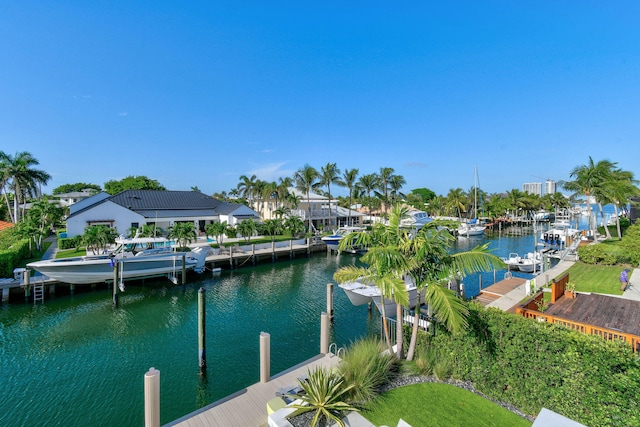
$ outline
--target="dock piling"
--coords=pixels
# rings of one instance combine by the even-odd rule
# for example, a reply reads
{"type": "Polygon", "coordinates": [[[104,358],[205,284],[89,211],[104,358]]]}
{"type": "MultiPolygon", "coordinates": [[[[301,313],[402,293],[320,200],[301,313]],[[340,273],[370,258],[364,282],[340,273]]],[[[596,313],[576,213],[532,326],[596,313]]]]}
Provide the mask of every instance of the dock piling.
{"type": "Polygon", "coordinates": [[[320,349],[321,354],[327,354],[329,351],[329,316],[324,311],[321,315],[321,326],[320,349]]]}
{"type": "MultiPolygon", "coordinates": [[[[145,407],[145,427],[160,427],[160,371],[152,367],[148,371],[144,376],[144,385],[145,407]]],[[[115,283],[114,287],[118,287],[115,283]]]]}
{"type": "Polygon", "coordinates": [[[118,306],[118,297],[119,299],[118,292],[119,270],[119,264],[116,260],[112,260],[114,261],[113,268],[113,306],[116,307],[118,306]]]}
{"type": "Polygon", "coordinates": [[[260,382],[265,383],[269,382],[270,378],[270,334],[265,332],[261,332],[260,337],[260,382]]]}
{"type": "Polygon", "coordinates": [[[198,348],[199,368],[199,372],[201,375],[206,373],[206,309],[205,290],[202,286],[198,292],[198,348]]]}
{"type": "Polygon", "coordinates": [[[334,314],[334,291],[333,284],[328,282],[327,287],[327,296],[326,294],[327,302],[327,312],[330,320],[333,320],[334,314]]]}

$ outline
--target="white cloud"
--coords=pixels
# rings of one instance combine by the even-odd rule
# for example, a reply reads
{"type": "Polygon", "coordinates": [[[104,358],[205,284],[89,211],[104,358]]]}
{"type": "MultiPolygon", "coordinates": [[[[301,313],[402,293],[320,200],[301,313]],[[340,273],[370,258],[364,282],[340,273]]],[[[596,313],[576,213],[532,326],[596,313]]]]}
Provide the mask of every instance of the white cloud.
{"type": "Polygon", "coordinates": [[[277,181],[281,177],[288,177],[293,175],[294,171],[292,170],[282,169],[285,164],[284,162],[278,163],[264,165],[258,168],[248,171],[246,175],[249,176],[256,175],[257,178],[266,181],[277,181]]]}

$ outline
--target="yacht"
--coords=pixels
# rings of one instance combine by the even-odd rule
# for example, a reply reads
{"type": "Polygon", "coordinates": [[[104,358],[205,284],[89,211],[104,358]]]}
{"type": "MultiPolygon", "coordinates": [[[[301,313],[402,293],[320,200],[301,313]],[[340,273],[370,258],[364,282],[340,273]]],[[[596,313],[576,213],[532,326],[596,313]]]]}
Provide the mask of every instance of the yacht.
{"type": "Polygon", "coordinates": [[[115,263],[121,263],[120,272],[121,280],[141,278],[166,275],[175,278],[177,273],[182,273],[184,258],[184,269],[200,272],[204,269],[207,252],[202,248],[197,248],[187,253],[175,251],[171,241],[161,237],[116,238],[116,248],[112,251],[105,254],[45,260],[29,263],[27,267],[35,270],[48,277],[64,283],[77,284],[84,284],[105,282],[113,280],[115,263]]]}

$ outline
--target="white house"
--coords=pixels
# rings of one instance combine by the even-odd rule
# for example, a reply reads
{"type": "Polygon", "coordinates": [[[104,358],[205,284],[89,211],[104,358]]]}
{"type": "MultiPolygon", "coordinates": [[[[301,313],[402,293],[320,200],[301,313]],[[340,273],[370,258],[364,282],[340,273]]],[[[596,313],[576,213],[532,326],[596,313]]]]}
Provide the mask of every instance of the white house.
{"type": "Polygon", "coordinates": [[[229,225],[234,225],[243,219],[250,218],[259,219],[258,213],[241,204],[222,202],[200,192],[189,191],[131,190],[127,190],[111,197],[106,193],[100,193],[71,206],[71,212],[67,219],[67,236],[72,237],[83,234],[86,227],[93,225],[106,225],[116,229],[119,234],[127,234],[128,230],[146,225],[154,226],[166,230],[177,222],[193,222],[197,231],[203,233],[207,224],[225,220],[229,225]]]}
{"type": "Polygon", "coordinates": [[[313,225],[316,229],[327,228],[332,228],[338,225],[353,225],[357,226],[362,225],[363,214],[354,210],[340,207],[337,204],[337,199],[332,198],[329,204],[329,198],[312,192],[311,191],[307,200],[307,194],[294,188],[289,188],[290,192],[299,198],[299,204],[298,209],[292,210],[290,214],[300,216],[308,225],[309,214],[313,225]]]}

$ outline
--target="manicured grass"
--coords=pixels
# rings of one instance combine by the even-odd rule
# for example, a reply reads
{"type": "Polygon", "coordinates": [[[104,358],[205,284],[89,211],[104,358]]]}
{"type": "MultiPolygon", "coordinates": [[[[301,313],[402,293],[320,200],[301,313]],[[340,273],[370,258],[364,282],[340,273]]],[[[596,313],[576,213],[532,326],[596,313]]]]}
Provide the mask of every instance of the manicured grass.
{"type": "MultiPolygon", "coordinates": [[[[622,266],[605,266],[586,264],[581,262],[577,262],[566,271],[569,273],[569,279],[576,284],[576,290],[579,292],[592,292],[615,295],[621,295],[619,278],[620,274],[626,267],[622,266]]],[[[632,268],[630,274],[634,271],[632,268]]]]}
{"type": "Polygon", "coordinates": [[[78,248],[80,249],[75,249],[61,250],[56,253],[56,259],[63,258],[75,257],[79,256],[83,256],[87,255],[86,249],[84,248],[78,248]]]}
{"type": "Polygon", "coordinates": [[[473,393],[451,385],[436,383],[422,383],[397,388],[383,394],[371,403],[370,408],[362,412],[363,416],[376,425],[396,426],[400,418],[413,426],[437,427],[500,426],[510,427],[531,426],[532,423],[500,406],[473,393]]]}

